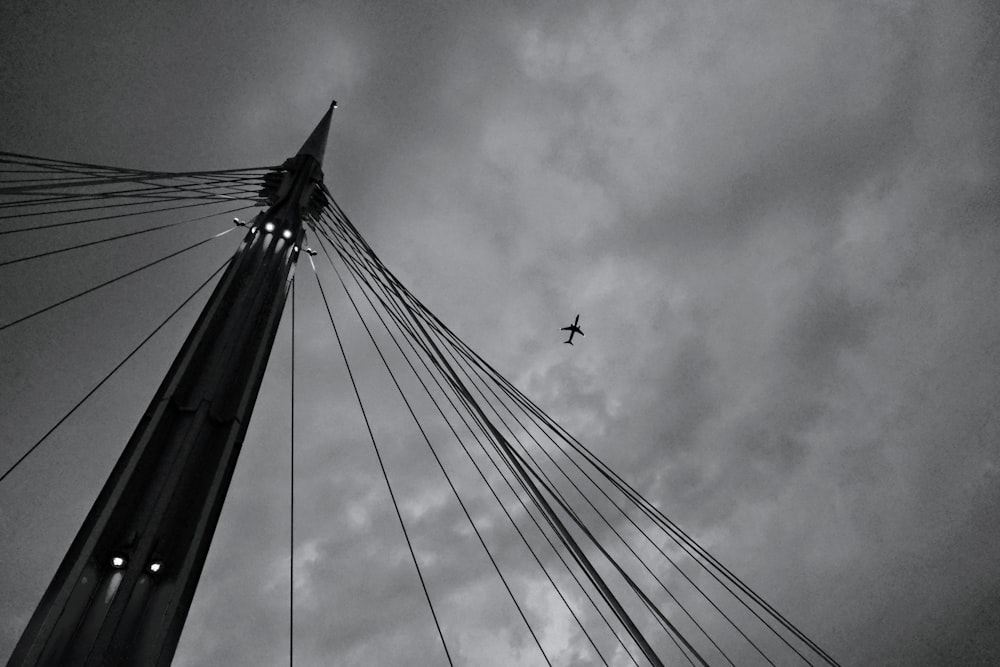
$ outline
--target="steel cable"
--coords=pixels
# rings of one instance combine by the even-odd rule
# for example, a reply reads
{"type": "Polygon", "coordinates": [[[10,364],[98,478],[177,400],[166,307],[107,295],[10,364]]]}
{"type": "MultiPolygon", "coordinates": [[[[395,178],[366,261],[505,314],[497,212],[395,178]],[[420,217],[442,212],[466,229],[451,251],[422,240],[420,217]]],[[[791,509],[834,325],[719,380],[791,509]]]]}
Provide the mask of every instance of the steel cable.
{"type": "Polygon", "coordinates": [[[86,295],[158,264],[216,239],[232,231],[235,226],[220,233],[176,251],[90,288],[9,322],[0,326],[1,331],[28,320],[34,317],[86,295]]]}
{"type": "MultiPolygon", "coordinates": [[[[603,662],[607,663],[594,641],[560,590],[530,543],[504,505],[496,491],[440,406],[395,337],[390,335],[430,399],[441,415],[450,430],[492,494],[546,577],[552,585],[574,619],[603,662]]],[[[485,452],[485,448],[481,441],[469,425],[464,416],[444,390],[437,378],[427,365],[427,361],[421,355],[415,347],[419,345],[426,350],[423,342],[415,338],[412,332],[407,332],[394,314],[390,312],[388,304],[375,294],[377,298],[396,323],[411,349],[422,364],[459,418],[485,452]]],[[[507,479],[497,467],[498,471],[512,493],[548,543],[578,585],[579,581],[541,527],[507,479]]],[[[377,316],[388,331],[388,325],[379,313],[369,295],[362,289],[362,293],[377,316]]],[[[327,237],[326,238],[335,248],[343,261],[350,269],[350,264],[337,243],[327,237]]],[[[593,605],[593,601],[586,589],[581,586],[581,590],[593,605]]],[[[595,605],[595,609],[604,621],[609,623],[602,613],[595,605]]],[[[609,624],[609,628],[621,644],[620,639],[609,624]]],[[[352,275],[359,286],[357,274],[352,270],[352,275]]],[[[487,454],[490,461],[496,468],[496,462],[487,454]]],[[[622,644],[627,654],[629,649],[622,644]]],[[[629,654],[634,664],[635,659],[629,654]]],[[[431,358],[432,363],[436,362],[431,358]]]]}
{"type": "Polygon", "coordinates": [[[325,246],[321,246],[326,254],[347,296],[370,338],[376,350],[422,436],[458,503],[470,524],[516,608],[524,621],[531,635],[547,663],[551,666],[551,662],[512,591],[497,562],[472,518],[470,512],[462,499],[415,412],[400,385],[388,362],[377,343],[373,333],[362,316],[353,298],[327,252],[325,246]]]}
{"type": "Polygon", "coordinates": [[[0,476],[0,484],[60,426],[95,393],[127,362],[175,316],[231,262],[232,258],[228,259],[205,280],[135,347],[116,365],[39,439],[0,476]]]}
{"type": "Polygon", "coordinates": [[[383,476],[386,482],[390,497],[406,541],[408,549],[417,571],[418,577],[430,610],[449,665],[454,665],[424,577],[390,481],[389,476],[379,449],[356,382],[352,371],[337,327],[324,290],[314,263],[310,255],[309,259],[328,315],[350,380],[353,388],[383,476]]]}

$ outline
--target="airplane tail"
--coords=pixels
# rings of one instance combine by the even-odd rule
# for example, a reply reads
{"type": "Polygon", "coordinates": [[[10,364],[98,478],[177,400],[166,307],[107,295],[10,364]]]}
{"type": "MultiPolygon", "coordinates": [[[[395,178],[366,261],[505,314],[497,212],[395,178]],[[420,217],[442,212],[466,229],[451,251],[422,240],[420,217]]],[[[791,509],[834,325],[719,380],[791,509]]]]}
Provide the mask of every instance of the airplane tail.
{"type": "Polygon", "coordinates": [[[564,341],[564,344],[568,344],[573,345],[572,341],[570,340],[566,340],[568,341],[564,341]]]}

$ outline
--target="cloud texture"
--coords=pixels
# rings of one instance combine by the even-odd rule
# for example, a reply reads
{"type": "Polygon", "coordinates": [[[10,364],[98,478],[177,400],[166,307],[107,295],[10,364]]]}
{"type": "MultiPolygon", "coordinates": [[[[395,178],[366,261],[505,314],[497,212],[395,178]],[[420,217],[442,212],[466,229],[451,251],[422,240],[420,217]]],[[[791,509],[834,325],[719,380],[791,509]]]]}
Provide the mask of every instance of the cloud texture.
{"type": "MultiPolygon", "coordinates": [[[[1000,660],[998,639],[1000,390],[999,14],[988,2],[760,2],[495,3],[250,3],[224,12],[195,3],[76,7],[16,1],[3,10],[0,83],[7,92],[0,148],[140,168],[217,168],[277,163],[295,150],[332,97],[340,101],[324,165],[330,190],[393,271],[468,343],[844,664],[993,664],[1000,660]],[[556,334],[578,311],[587,336],[571,349],[556,334]]],[[[438,664],[443,655],[309,271],[300,266],[298,356],[296,531],[296,651],[301,664],[438,664]]],[[[265,665],[287,660],[288,344],[286,320],[175,664],[265,665]]],[[[450,640],[462,664],[536,664],[539,656],[414,429],[359,327],[344,325],[361,391],[382,409],[375,429],[450,640]]],[[[156,382],[138,379],[102,409],[123,415],[98,432],[98,410],[24,475],[1,486],[0,653],[10,650],[156,382]]],[[[488,541],[505,560],[512,584],[558,664],[597,664],[578,634],[554,610],[558,604],[459,449],[444,454],[488,541]]],[[[56,409],[23,419],[26,382],[41,396],[81,369],[44,344],[45,333],[30,348],[4,371],[5,460],[61,413],[56,409]]],[[[100,322],[78,324],[75,338],[98,339],[100,322]]],[[[146,363],[151,379],[175,349],[146,363]]],[[[350,321],[350,305],[338,295],[333,311],[350,321]]],[[[447,435],[442,424],[428,420],[433,440],[447,435]]]]}

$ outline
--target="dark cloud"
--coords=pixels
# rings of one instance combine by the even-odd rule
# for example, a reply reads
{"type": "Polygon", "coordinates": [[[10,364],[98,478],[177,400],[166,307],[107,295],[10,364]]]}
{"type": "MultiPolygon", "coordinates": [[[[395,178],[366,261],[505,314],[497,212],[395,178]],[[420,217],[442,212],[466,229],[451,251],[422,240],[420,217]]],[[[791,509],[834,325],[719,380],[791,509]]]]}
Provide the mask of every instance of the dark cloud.
{"type": "MultiPolygon", "coordinates": [[[[548,3],[543,7],[489,3],[254,3],[225,11],[198,3],[66,7],[52,2],[7,3],[0,42],[5,119],[0,144],[5,150],[149,168],[225,167],[278,162],[296,149],[332,97],[340,101],[324,167],[331,190],[390,267],[463,338],[845,664],[989,664],[995,661],[998,436],[998,147],[998,11],[988,3],[793,3],[767,0],[736,8],[710,3],[548,3]],[[574,347],[562,345],[557,330],[579,312],[586,336],[574,347]]],[[[310,271],[300,265],[297,386],[296,639],[301,664],[430,664],[441,659],[439,642],[310,271]]],[[[280,664],[287,654],[288,328],[281,334],[177,658],[177,664],[280,664]]],[[[462,663],[529,664],[540,656],[345,299],[338,292],[330,300],[447,638],[462,663]]],[[[10,649],[128,433],[186,328],[178,325],[130,378],[0,489],[3,585],[0,645],[10,649]]],[[[106,308],[68,310],[37,331],[4,330],[0,388],[5,443],[28,443],[90,385],[188,283],[197,284],[228,251],[218,251],[145,282],[143,300],[127,289],[107,295],[106,308]]],[[[593,654],[388,338],[377,334],[447,469],[557,664],[591,664],[593,654]]],[[[0,311],[55,297],[117,264],[157,256],[167,242],[85,257],[63,272],[39,265],[5,277],[0,311]]],[[[600,623],[466,429],[454,427],[589,626],[600,623]]],[[[617,531],[633,530],[597,493],[593,499],[617,531]]],[[[614,534],[587,508],[599,535],[626,561],[614,534]]],[[[573,487],[545,462],[565,494],[573,487]]],[[[610,657],[614,640],[602,634],[599,643],[610,657]]]]}

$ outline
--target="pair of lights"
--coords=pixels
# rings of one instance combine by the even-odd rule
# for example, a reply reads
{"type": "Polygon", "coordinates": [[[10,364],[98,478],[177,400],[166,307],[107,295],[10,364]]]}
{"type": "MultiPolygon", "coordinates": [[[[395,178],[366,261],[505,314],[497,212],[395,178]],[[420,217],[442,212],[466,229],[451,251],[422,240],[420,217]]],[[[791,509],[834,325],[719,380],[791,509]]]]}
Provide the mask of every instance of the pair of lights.
{"type": "MultiPolygon", "coordinates": [[[[276,226],[271,222],[267,222],[264,226],[265,231],[269,233],[274,232],[276,226]]],[[[291,239],[292,235],[292,231],[287,229],[282,232],[282,237],[286,239],[291,239]]]]}
{"type": "MultiPolygon", "coordinates": [[[[120,554],[112,557],[111,562],[112,569],[120,570],[125,569],[127,562],[126,558],[120,554]]],[[[159,573],[163,566],[163,562],[156,560],[149,564],[148,571],[153,574],[159,573]]]]}

